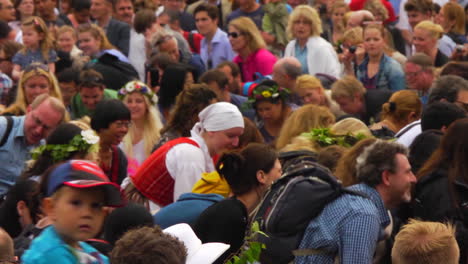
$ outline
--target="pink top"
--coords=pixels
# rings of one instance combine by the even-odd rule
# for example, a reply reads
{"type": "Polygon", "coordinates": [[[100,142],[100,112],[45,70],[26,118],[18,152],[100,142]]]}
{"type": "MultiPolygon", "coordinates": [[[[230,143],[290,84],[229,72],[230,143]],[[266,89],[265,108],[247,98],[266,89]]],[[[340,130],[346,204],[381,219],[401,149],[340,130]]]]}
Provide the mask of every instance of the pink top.
{"type": "Polygon", "coordinates": [[[249,55],[245,61],[244,61],[242,57],[238,55],[233,59],[233,62],[239,65],[241,69],[243,82],[248,82],[255,80],[254,76],[256,72],[257,72],[263,75],[268,75],[272,74],[273,69],[273,65],[276,63],[277,59],[274,55],[267,50],[262,48],[253,53],[249,55]]]}

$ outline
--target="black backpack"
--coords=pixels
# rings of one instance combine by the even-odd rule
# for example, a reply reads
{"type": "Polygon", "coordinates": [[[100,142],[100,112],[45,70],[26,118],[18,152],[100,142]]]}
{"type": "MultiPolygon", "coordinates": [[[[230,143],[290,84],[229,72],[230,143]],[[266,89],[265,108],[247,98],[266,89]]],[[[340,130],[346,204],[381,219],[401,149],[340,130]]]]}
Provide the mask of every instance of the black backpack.
{"type": "Polygon", "coordinates": [[[345,189],[327,168],[310,159],[310,156],[305,158],[299,155],[287,161],[290,166],[284,166],[285,172],[282,177],[273,184],[270,189],[265,195],[255,214],[253,219],[260,224],[260,229],[268,236],[258,235],[257,240],[265,244],[266,248],[262,251],[260,262],[263,264],[273,263],[277,264],[288,263],[294,260],[294,255],[308,255],[319,251],[314,249],[308,250],[297,250],[307,227],[310,221],[321,213],[322,209],[328,204],[345,193],[364,196],[353,191],[345,189]]]}

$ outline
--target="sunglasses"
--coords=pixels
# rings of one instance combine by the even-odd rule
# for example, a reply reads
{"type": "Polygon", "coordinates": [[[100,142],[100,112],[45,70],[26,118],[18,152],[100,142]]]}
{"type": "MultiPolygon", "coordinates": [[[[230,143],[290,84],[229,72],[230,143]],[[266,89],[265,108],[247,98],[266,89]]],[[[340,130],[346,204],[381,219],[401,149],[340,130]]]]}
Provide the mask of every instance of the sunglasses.
{"type": "Polygon", "coordinates": [[[24,71],[27,72],[41,70],[48,72],[49,72],[49,67],[47,65],[40,63],[35,62],[25,67],[24,71]]]}
{"type": "Polygon", "coordinates": [[[241,33],[233,32],[229,32],[228,35],[228,37],[237,38],[241,35],[243,34],[241,33]]]}

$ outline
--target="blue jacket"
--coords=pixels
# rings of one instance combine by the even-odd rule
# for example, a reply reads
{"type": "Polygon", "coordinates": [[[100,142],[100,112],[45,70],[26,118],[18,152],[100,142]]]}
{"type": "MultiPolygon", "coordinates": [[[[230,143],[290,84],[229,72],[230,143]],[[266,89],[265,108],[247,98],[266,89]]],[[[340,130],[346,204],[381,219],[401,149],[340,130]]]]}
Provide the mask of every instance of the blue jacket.
{"type": "MultiPolygon", "coordinates": [[[[380,62],[379,69],[377,76],[376,89],[386,89],[395,92],[406,88],[405,77],[404,73],[401,66],[397,61],[390,57],[384,54],[380,62]]],[[[367,68],[369,59],[367,55],[363,62],[358,66],[356,75],[358,80],[362,82],[367,74],[367,68]]]]}
{"type": "Polygon", "coordinates": [[[179,223],[186,223],[193,226],[201,213],[207,208],[212,205],[224,199],[224,197],[218,194],[206,194],[190,193],[186,193],[181,195],[177,201],[163,208],[157,212],[154,216],[154,222],[158,225],[163,229],[179,223]]]}
{"type": "MultiPolygon", "coordinates": [[[[32,242],[30,247],[23,255],[21,259],[21,263],[26,264],[58,263],[65,264],[69,263],[71,264],[82,263],[78,259],[76,252],[73,252],[71,247],[64,242],[59,236],[53,226],[49,226],[35,239],[32,242]]],[[[83,251],[96,259],[94,261],[88,260],[83,263],[90,264],[109,264],[108,258],[103,255],[91,246],[83,242],[78,242],[83,251]]]]}

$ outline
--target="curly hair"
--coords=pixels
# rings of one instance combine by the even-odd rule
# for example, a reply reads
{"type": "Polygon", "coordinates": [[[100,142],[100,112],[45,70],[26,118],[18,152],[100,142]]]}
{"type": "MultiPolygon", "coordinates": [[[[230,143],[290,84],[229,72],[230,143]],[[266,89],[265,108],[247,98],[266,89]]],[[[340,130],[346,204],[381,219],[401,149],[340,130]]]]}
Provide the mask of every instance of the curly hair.
{"type": "Polygon", "coordinates": [[[114,248],[110,254],[111,263],[116,264],[150,264],[155,263],[156,259],[158,264],[183,264],[186,262],[187,254],[187,249],[181,241],[170,235],[162,232],[162,230],[157,226],[152,227],[144,227],[131,230],[124,234],[116,243],[114,248]]]}

